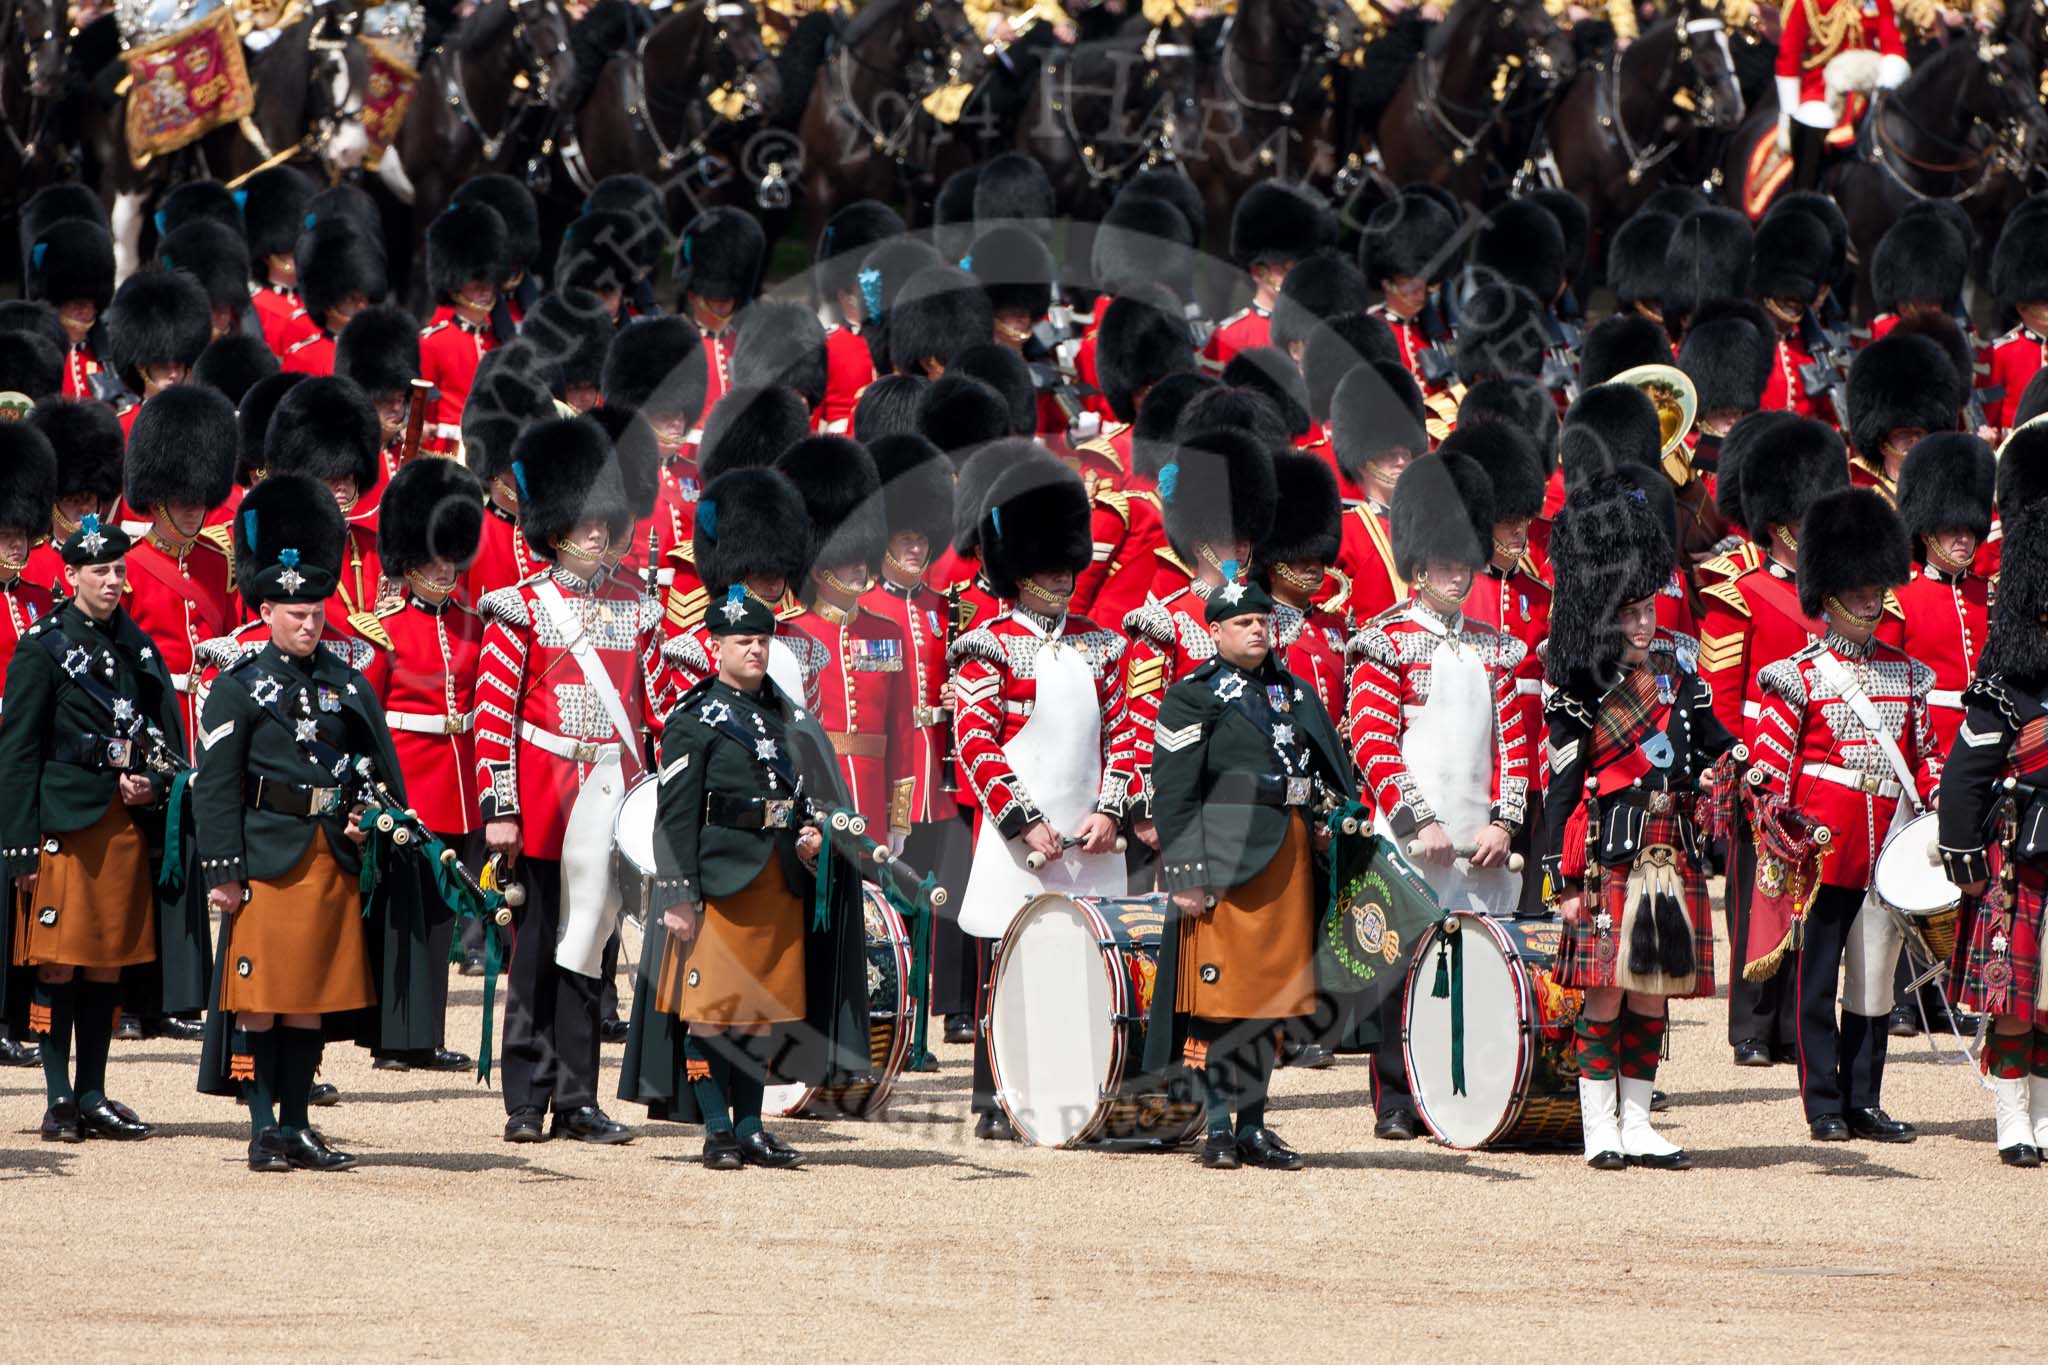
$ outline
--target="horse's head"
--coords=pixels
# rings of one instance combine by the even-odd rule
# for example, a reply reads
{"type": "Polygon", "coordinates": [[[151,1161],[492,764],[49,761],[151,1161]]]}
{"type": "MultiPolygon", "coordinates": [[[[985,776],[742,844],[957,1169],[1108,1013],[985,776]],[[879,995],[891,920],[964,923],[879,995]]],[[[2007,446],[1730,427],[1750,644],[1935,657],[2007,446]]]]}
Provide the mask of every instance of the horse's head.
{"type": "Polygon", "coordinates": [[[704,34],[696,50],[697,62],[707,92],[725,92],[729,101],[719,111],[735,121],[778,110],[782,96],[779,69],[766,50],[756,5],[735,0],[703,0],[704,34]]]}
{"type": "Polygon", "coordinates": [[[2048,111],[2044,111],[2038,92],[2032,56],[2028,48],[2010,45],[1987,36],[1979,40],[1974,61],[1970,66],[1959,102],[1971,118],[1997,131],[1998,144],[2009,162],[2022,168],[2038,165],[2048,158],[2048,111]]]}
{"type": "Polygon", "coordinates": [[[510,10],[510,33],[520,73],[525,77],[536,100],[550,104],[566,96],[573,85],[574,61],[568,42],[568,21],[557,0],[507,0],[510,10]]]}
{"type": "Polygon", "coordinates": [[[1572,77],[1577,63],[1570,35],[1553,17],[1541,0],[1499,0],[1490,7],[1495,16],[1488,30],[1487,50],[1498,57],[1517,60],[1525,64],[1539,80],[1555,83],[1560,87],[1572,77]]]}
{"type": "Polygon", "coordinates": [[[32,97],[41,100],[55,99],[61,92],[65,63],[65,32],[69,26],[64,7],[55,0],[19,0],[16,17],[20,32],[20,40],[28,55],[29,92],[32,97]]]}
{"type": "Polygon", "coordinates": [[[1721,0],[1688,0],[1678,20],[1679,62],[1693,105],[1693,117],[1700,127],[1722,132],[1731,131],[1741,123],[1746,111],[1721,9],[1721,0]]]}
{"type": "Polygon", "coordinates": [[[1333,60],[1363,47],[1368,37],[1364,24],[1347,0],[1295,0],[1293,14],[1282,12],[1281,27],[1289,39],[1312,51],[1320,45],[1324,55],[1333,60]]]}
{"type": "Polygon", "coordinates": [[[921,63],[946,84],[978,85],[989,69],[995,52],[981,42],[968,18],[961,0],[908,0],[903,5],[911,60],[921,63]]]}
{"type": "Polygon", "coordinates": [[[326,27],[317,21],[308,42],[306,122],[315,135],[319,156],[332,179],[361,165],[369,145],[363,117],[369,78],[367,51],[352,33],[326,27]]]}

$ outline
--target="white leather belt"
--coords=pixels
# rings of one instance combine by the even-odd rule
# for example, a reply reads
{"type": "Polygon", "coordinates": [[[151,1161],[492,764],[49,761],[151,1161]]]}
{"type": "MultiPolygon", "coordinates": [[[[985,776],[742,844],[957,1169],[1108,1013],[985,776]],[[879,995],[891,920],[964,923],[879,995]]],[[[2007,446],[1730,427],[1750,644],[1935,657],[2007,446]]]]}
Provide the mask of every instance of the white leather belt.
{"type": "Polygon", "coordinates": [[[828,420],[822,424],[820,428],[821,434],[844,435],[850,432],[850,418],[828,420]]]}
{"type": "Polygon", "coordinates": [[[1931,690],[1927,697],[1928,705],[1953,710],[1964,710],[1962,690],[1931,690]]]}
{"type": "Polygon", "coordinates": [[[440,439],[460,442],[462,434],[460,424],[442,423],[426,423],[424,435],[440,439]]]}
{"type": "Polygon", "coordinates": [[[1541,694],[1542,686],[1541,679],[1517,678],[1514,684],[1514,690],[1519,695],[1528,696],[1541,694]]]}
{"type": "Polygon", "coordinates": [[[546,752],[581,763],[619,762],[621,746],[616,742],[602,742],[575,739],[543,729],[530,722],[520,722],[519,737],[546,752]]]}
{"type": "Polygon", "coordinates": [[[949,722],[951,718],[950,708],[939,706],[915,706],[913,710],[913,724],[916,729],[949,722]]]}
{"type": "Polygon", "coordinates": [[[1894,800],[1902,794],[1902,789],[1896,780],[1877,774],[1864,772],[1826,763],[1809,763],[1802,765],[1801,772],[1805,775],[1875,796],[1894,800]]]}
{"type": "Polygon", "coordinates": [[[181,694],[189,693],[192,689],[193,683],[193,674],[189,673],[173,674],[171,680],[174,691],[181,694]]]}
{"type": "Polygon", "coordinates": [[[468,733],[474,726],[474,716],[467,714],[451,715],[440,713],[415,713],[387,710],[385,714],[389,730],[434,735],[454,735],[468,733]]]}
{"type": "Polygon", "coordinates": [[[1760,717],[1762,710],[1761,703],[1753,700],[1745,700],[1742,706],[1742,714],[1745,719],[1754,719],[1760,717]]]}

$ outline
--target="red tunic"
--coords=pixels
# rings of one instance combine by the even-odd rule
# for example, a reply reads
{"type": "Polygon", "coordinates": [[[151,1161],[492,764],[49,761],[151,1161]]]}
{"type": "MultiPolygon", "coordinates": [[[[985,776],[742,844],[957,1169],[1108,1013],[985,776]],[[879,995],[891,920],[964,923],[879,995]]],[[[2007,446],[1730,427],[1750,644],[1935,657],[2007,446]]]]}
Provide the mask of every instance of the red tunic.
{"type": "Polygon", "coordinates": [[[487,501],[479,553],[463,580],[461,594],[466,601],[477,603],[489,592],[516,584],[543,570],[546,564],[533,555],[519,528],[517,514],[505,511],[492,501],[487,501]]]}
{"type": "Polygon", "coordinates": [[[1711,690],[1716,717],[1730,734],[1746,741],[1762,707],[1754,679],[1761,668],[1796,653],[1824,631],[1798,611],[1796,582],[1792,571],[1768,559],[1763,566],[1704,589],[1697,672],[1711,690]]]}
{"type": "MultiPolygon", "coordinates": [[[[707,623],[701,621],[688,631],[670,635],[660,644],[663,676],[659,685],[662,690],[660,710],[664,713],[691,687],[716,672],[706,643],[709,637],[707,623]]],[[[792,700],[809,709],[816,709],[819,696],[819,679],[827,661],[825,648],[811,635],[796,625],[796,618],[805,614],[801,603],[792,599],[778,614],[773,646],[787,648],[794,658],[800,683],[792,700]]],[[[779,677],[771,651],[771,677],[779,677]]]]}
{"type": "Polygon", "coordinates": [[[1992,583],[1974,573],[1949,574],[1929,564],[1894,594],[1904,622],[1898,643],[1905,653],[1931,670],[1932,684],[1927,700],[1936,753],[1946,754],[1954,741],[1965,712],[1961,694],[1971,680],[1986,639],[1992,583]]]}
{"type": "Polygon", "coordinates": [[[825,661],[817,679],[815,716],[832,744],[855,809],[878,828],[884,823],[892,835],[909,832],[917,737],[914,718],[913,677],[907,666],[908,647],[901,631],[886,618],[855,607],[846,613],[819,601],[793,620],[795,625],[819,643],[825,661]]]}
{"type": "Polygon", "coordinates": [[[45,588],[18,576],[0,586],[0,599],[5,601],[5,612],[0,614],[0,687],[4,687],[6,669],[22,638],[33,623],[53,610],[56,598],[45,588]]]}
{"type": "Polygon", "coordinates": [[[1183,586],[1162,597],[1157,595],[1123,620],[1123,632],[1130,638],[1124,687],[1135,724],[1137,764],[1149,783],[1154,728],[1167,689],[1215,655],[1215,642],[1208,631],[1204,613],[1213,585],[1190,577],[1183,586]]]}
{"type": "MultiPolygon", "coordinates": [[[[702,440],[704,426],[717,402],[732,386],[730,371],[732,358],[737,338],[735,331],[730,327],[715,333],[699,328],[702,341],[702,362],[705,366],[707,381],[704,403],[697,427],[688,432],[685,453],[693,459],[702,440]]],[[[828,350],[828,383],[830,362],[828,350]]]]}
{"type": "Polygon", "coordinates": [[[377,547],[377,531],[375,514],[363,514],[352,508],[348,520],[349,536],[335,593],[327,601],[328,623],[340,633],[358,636],[381,648],[390,648],[377,616],[380,607],[387,604],[377,547]]]}
{"type": "Polygon", "coordinates": [[[309,331],[317,330],[304,311],[297,290],[291,287],[267,284],[251,287],[251,303],[257,315],[263,341],[280,360],[287,349],[309,331]]]}
{"type": "Polygon", "coordinates": [[[953,801],[944,791],[948,777],[942,772],[950,714],[942,705],[941,690],[946,680],[947,600],[922,583],[907,589],[883,579],[859,600],[864,616],[885,619],[901,633],[906,645],[906,679],[911,706],[911,790],[908,819],[911,825],[951,818],[953,801]]]}
{"type": "Polygon", "coordinates": [[[823,434],[850,435],[852,417],[860,396],[876,377],[872,351],[856,325],[850,323],[828,329],[826,334],[828,375],[825,395],[817,414],[818,430],[823,434]]]}
{"type": "Polygon", "coordinates": [[[475,740],[475,687],[481,658],[484,621],[478,614],[452,600],[434,607],[408,592],[404,601],[386,607],[377,614],[390,642],[388,673],[379,693],[411,802],[428,828],[442,835],[465,835],[479,828],[475,740]]]}
{"type": "Polygon", "coordinates": [[[1201,351],[1201,365],[1209,372],[1220,373],[1236,355],[1242,351],[1271,344],[1271,316],[1270,311],[1253,304],[1223,320],[1201,351]]]}
{"type": "Polygon", "coordinates": [[[289,344],[280,358],[282,371],[317,376],[332,375],[335,362],[335,342],[322,331],[314,330],[289,344]]]}
{"type": "MultiPolygon", "coordinates": [[[[1904,57],[1905,50],[1895,18],[1892,0],[1792,0],[1784,6],[1775,75],[1799,79],[1801,102],[1828,102],[1824,71],[1829,61],[1843,51],[1875,50],[1883,54],[1904,57]]],[[[1854,125],[1867,101],[1861,95],[1851,95],[1844,111],[1842,126],[1854,125]]]]}
{"type": "Polygon", "coordinates": [[[1329,612],[1312,609],[1307,613],[1286,604],[1276,604],[1274,615],[1274,641],[1283,669],[1311,685],[1326,712],[1334,718],[1345,713],[1346,681],[1343,659],[1346,632],[1343,620],[1329,612]]]}
{"type": "MultiPolygon", "coordinates": [[[[243,655],[262,648],[270,643],[270,633],[260,620],[250,620],[226,635],[203,642],[197,649],[198,676],[192,692],[192,711],[202,714],[206,698],[212,684],[222,669],[233,664],[243,655]]],[[[339,633],[330,624],[323,627],[319,645],[360,675],[380,694],[385,685],[389,666],[388,656],[360,638],[339,633]]],[[[195,749],[204,745],[204,733],[194,731],[195,749]]]]}
{"type": "Polygon", "coordinates": [[[1391,607],[1407,600],[1409,585],[1395,570],[1388,509],[1367,500],[1347,507],[1343,513],[1338,568],[1350,586],[1348,608],[1355,620],[1370,620],[1391,607]]]}
{"type": "Polygon", "coordinates": [[[428,406],[421,444],[424,452],[451,457],[459,451],[462,439],[460,421],[481,357],[498,344],[488,321],[473,325],[460,319],[452,305],[443,304],[436,310],[430,323],[420,331],[421,378],[435,386],[434,396],[428,406]]]}
{"type": "Polygon", "coordinates": [[[62,383],[61,397],[72,400],[84,400],[96,398],[91,379],[103,368],[88,340],[81,340],[69,346],[66,352],[65,367],[62,383]]]}
{"type": "Polygon", "coordinates": [[[2048,358],[2048,340],[2022,324],[2001,336],[1991,345],[1988,376],[1985,381],[1987,389],[1999,391],[1996,397],[1987,396],[1984,405],[1986,423],[2003,434],[2015,425],[2020,400],[2027,385],[2048,358]]]}
{"type": "MultiPolygon", "coordinates": [[[[1545,731],[1542,710],[1542,669],[1536,648],[1548,635],[1553,588],[1529,569],[1527,558],[1505,573],[1489,564],[1475,579],[1473,586],[1462,606],[1467,619],[1492,627],[1520,641],[1527,652],[1515,682],[1516,690],[1523,703],[1525,733],[1533,739],[1545,731]]],[[[1696,654],[1697,641],[1688,637],[1692,652],[1696,654]]]]}
{"type": "Polygon", "coordinates": [[[129,577],[123,605],[137,625],[151,638],[180,696],[189,745],[198,734],[197,678],[202,666],[198,650],[207,641],[229,634],[239,623],[241,602],[234,585],[231,537],[225,527],[208,527],[183,550],[174,549],[152,531],[136,540],[127,558],[129,577]]]}
{"type": "Polygon", "coordinates": [[[1807,395],[1801,369],[1814,361],[1800,336],[1796,332],[1779,337],[1774,355],[1774,362],[1761,401],[1761,410],[1791,410],[1799,415],[1834,424],[1833,406],[1824,400],[1818,401],[1807,395]]]}

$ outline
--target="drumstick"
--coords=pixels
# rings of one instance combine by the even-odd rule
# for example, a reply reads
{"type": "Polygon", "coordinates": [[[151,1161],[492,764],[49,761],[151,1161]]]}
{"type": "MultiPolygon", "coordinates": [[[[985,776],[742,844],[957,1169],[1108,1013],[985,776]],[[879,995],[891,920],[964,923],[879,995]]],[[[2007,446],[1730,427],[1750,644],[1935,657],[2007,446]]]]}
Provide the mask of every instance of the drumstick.
{"type": "MultiPolygon", "coordinates": [[[[1042,870],[1047,861],[1045,855],[1036,851],[1026,854],[1025,862],[1028,869],[1034,871],[1042,870]]],[[[1084,841],[1076,836],[1064,836],[1061,841],[1062,849],[1080,846],[1084,841]]],[[[1114,852],[1123,853],[1127,848],[1127,840],[1121,835],[1114,840],[1114,852]]]]}
{"type": "MultiPolygon", "coordinates": [[[[1452,849],[1454,859],[1470,860],[1477,852],[1476,846],[1460,846],[1452,849]]],[[[1523,855],[1511,852],[1508,856],[1507,867],[1510,871],[1518,872],[1523,870],[1525,863],[1523,855]]],[[[1411,857],[1419,857],[1424,849],[1420,840],[1409,842],[1406,852],[1411,857]]]]}

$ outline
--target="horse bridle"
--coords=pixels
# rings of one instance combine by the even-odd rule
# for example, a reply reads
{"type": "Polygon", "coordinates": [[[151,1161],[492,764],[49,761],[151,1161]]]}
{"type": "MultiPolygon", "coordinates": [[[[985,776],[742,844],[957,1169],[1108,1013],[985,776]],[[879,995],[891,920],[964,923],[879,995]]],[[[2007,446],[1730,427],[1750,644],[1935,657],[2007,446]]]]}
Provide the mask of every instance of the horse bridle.
{"type": "Polygon", "coordinates": [[[934,0],[920,0],[911,17],[913,56],[905,65],[925,73],[909,91],[905,117],[893,131],[885,131],[863,113],[853,95],[849,67],[855,65],[871,75],[894,81],[897,70],[878,67],[861,57],[852,45],[841,42],[832,60],[838,104],[874,149],[901,166],[906,163],[909,143],[916,130],[926,97],[960,80],[967,52],[981,46],[984,57],[993,53],[993,45],[983,45],[963,16],[958,24],[949,26],[940,16],[934,0]]]}
{"type": "MultiPolygon", "coordinates": [[[[1893,182],[1917,200],[1945,200],[1961,203],[1983,194],[1999,171],[2024,172],[2028,167],[2025,126],[2007,117],[1993,122],[1971,109],[1971,123],[1958,141],[1921,126],[1903,106],[1893,103],[1887,91],[1880,91],[1868,111],[1871,157],[1893,182]],[[1899,147],[1886,130],[1885,115],[1895,111],[1918,135],[1966,154],[1963,160],[1945,163],[1915,158],[1899,147]],[[1951,194],[1926,192],[1908,181],[1894,162],[1931,174],[1962,175],[1981,166],[1975,179],[1951,194]],[[1977,133],[1990,128],[1992,137],[1980,146],[1976,142],[1977,133]]],[[[1982,44],[1978,53],[1989,84],[2003,90],[2008,76],[2001,62],[2005,52],[2003,45],[1982,44]]]]}
{"type": "MultiPolygon", "coordinates": [[[[1541,79],[1548,79],[1554,69],[1545,45],[1562,30],[1552,21],[1544,32],[1533,36],[1526,62],[1520,52],[1504,54],[1492,65],[1495,76],[1504,65],[1511,71],[1499,98],[1483,107],[1462,105],[1443,94],[1441,64],[1426,51],[1416,59],[1417,92],[1415,106],[1425,125],[1451,154],[1454,166],[1470,158],[1494,127],[1508,117],[1521,86],[1533,69],[1541,79]],[[1466,134],[1452,119],[1452,115],[1478,121],[1473,133],[1466,134]]],[[[1505,2],[1498,10],[1498,27],[1505,30],[1516,25],[1522,13],[1505,2]]]]}
{"type": "MultiPolygon", "coordinates": [[[[1340,61],[1343,55],[1341,20],[1335,9],[1344,0],[1323,0],[1309,31],[1300,39],[1298,54],[1292,65],[1294,79],[1285,96],[1277,101],[1260,101],[1247,94],[1232,73],[1233,59],[1241,63],[1250,60],[1227,45],[1217,66],[1226,92],[1238,107],[1250,111],[1275,114],[1284,119],[1292,119],[1297,101],[1305,89],[1319,85],[1325,70],[1340,61]]],[[[1260,65],[1279,66],[1279,62],[1267,62],[1260,65]]]]}
{"type": "Polygon", "coordinates": [[[25,82],[28,99],[28,117],[18,118],[4,107],[4,81],[0,81],[0,125],[4,127],[9,144],[19,159],[25,163],[34,159],[45,140],[35,115],[39,105],[51,106],[55,90],[37,91],[36,61],[39,52],[54,52],[52,63],[61,72],[61,44],[54,28],[46,28],[38,40],[30,34],[22,4],[16,0],[0,23],[0,50],[9,49],[17,39],[25,62],[25,82]],[[25,145],[20,134],[21,127],[30,129],[30,139],[25,145]]]}
{"type": "MultiPolygon", "coordinates": [[[[732,34],[727,21],[752,15],[751,6],[731,0],[692,0],[688,8],[700,8],[712,34],[713,60],[699,76],[692,106],[705,108],[711,115],[686,145],[670,145],[654,124],[647,96],[645,50],[653,30],[643,35],[635,46],[626,73],[624,100],[627,114],[653,146],[660,169],[665,175],[684,160],[704,155],[713,132],[723,123],[738,123],[759,114],[758,87],[751,75],[770,63],[764,46],[759,58],[741,65],[739,60],[719,61],[729,50],[732,34]],[[739,81],[744,105],[737,116],[726,115],[709,102],[712,95],[734,81],[739,81]]],[[[683,131],[688,134],[691,125],[686,120],[683,131]]]]}
{"type": "Polygon", "coordinates": [[[1678,48],[1671,68],[1685,74],[1666,102],[1667,112],[1660,120],[1659,129],[1676,122],[1669,140],[1658,146],[1654,130],[1648,147],[1639,146],[1629,132],[1622,105],[1622,66],[1627,54],[1618,55],[1608,66],[1608,79],[1601,91],[1605,107],[1597,112],[1602,126],[1611,128],[1627,160],[1627,182],[1632,187],[1640,183],[1645,174],[1675,154],[1683,146],[1688,125],[1710,125],[1716,109],[1716,96],[1702,79],[1695,59],[1693,38],[1711,33],[1718,44],[1726,26],[1720,17],[1702,17],[1681,21],[1678,31],[1678,48]]]}
{"type": "Polygon", "coordinates": [[[485,161],[496,161],[505,142],[529,107],[547,104],[552,80],[552,60],[568,52],[566,37],[555,42],[553,53],[543,52],[529,35],[525,12],[530,5],[548,9],[553,0],[506,0],[512,17],[511,34],[519,72],[529,76],[529,88],[522,89],[516,80],[512,83],[504,124],[495,135],[484,129],[476,117],[461,72],[461,51],[453,51],[442,65],[445,96],[460,122],[480,140],[485,161]]]}

